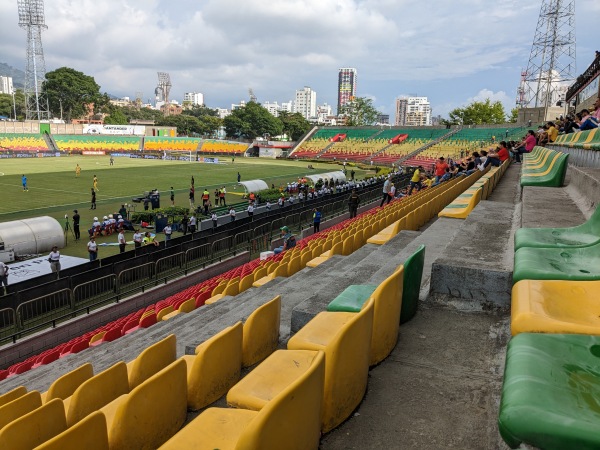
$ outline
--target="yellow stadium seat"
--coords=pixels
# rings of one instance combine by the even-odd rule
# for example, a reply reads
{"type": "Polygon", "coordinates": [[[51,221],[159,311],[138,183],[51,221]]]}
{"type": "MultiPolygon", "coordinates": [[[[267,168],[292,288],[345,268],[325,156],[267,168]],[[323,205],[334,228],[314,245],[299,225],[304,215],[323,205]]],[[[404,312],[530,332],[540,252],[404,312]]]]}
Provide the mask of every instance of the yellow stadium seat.
{"type": "Polygon", "coordinates": [[[71,396],[79,386],[93,376],[93,368],[90,363],[86,363],[72,371],[56,379],[50,386],[47,392],[42,394],[42,402],[45,403],[56,398],[59,398],[63,400],[71,396]]]}
{"type": "Polygon", "coordinates": [[[38,391],[31,391],[7,403],[0,407],[0,429],[17,419],[42,406],[42,402],[40,394],[38,391]]]}
{"type": "Polygon", "coordinates": [[[251,366],[264,359],[276,349],[278,345],[280,328],[281,300],[281,295],[276,297],[255,310],[248,318],[244,324],[243,341],[243,357],[242,363],[244,367],[251,366]]]}
{"type": "Polygon", "coordinates": [[[176,336],[172,334],[162,340],[150,346],[141,352],[139,356],[127,364],[128,379],[130,391],[150,377],[176,360],[176,336]]]}
{"type": "Polygon", "coordinates": [[[105,416],[99,411],[92,413],[70,428],[36,448],[34,450],[109,450],[107,427],[105,416]]]}

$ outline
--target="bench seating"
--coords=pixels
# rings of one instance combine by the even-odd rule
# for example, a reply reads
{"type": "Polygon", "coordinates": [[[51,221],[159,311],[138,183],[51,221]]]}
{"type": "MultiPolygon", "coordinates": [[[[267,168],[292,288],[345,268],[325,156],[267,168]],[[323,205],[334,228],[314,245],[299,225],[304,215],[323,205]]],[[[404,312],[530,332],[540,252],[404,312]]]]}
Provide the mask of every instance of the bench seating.
{"type": "Polygon", "coordinates": [[[598,394],[600,387],[600,375],[598,369],[598,359],[600,355],[600,337],[583,335],[523,333],[512,338],[508,345],[506,363],[498,423],[501,436],[511,448],[517,448],[522,443],[538,448],[550,450],[581,449],[600,449],[598,394]]]}
{"type": "Polygon", "coordinates": [[[323,411],[321,429],[324,434],[336,427],[348,418],[361,401],[366,390],[368,374],[371,338],[373,325],[374,302],[372,297],[359,313],[331,312],[322,312],[317,315],[288,341],[287,348],[291,350],[321,350],[326,353],[325,382],[323,400],[323,411]]]}
{"type": "Polygon", "coordinates": [[[525,247],[533,247],[537,248],[550,247],[585,247],[600,243],[600,207],[597,207],[595,211],[588,221],[578,226],[565,228],[522,228],[516,231],[514,240],[515,246],[515,250],[525,247]]]}
{"type": "Polygon", "coordinates": [[[274,353],[239,382],[244,384],[248,397],[261,398],[266,397],[266,401],[256,410],[225,408],[209,408],[192,421],[162,446],[160,450],[201,449],[211,450],[216,449],[224,450],[243,449],[254,450],[315,449],[319,448],[321,409],[323,394],[325,363],[324,352],[280,350],[274,353]]]}
{"type": "Polygon", "coordinates": [[[535,332],[564,334],[568,333],[581,334],[600,335],[600,281],[594,281],[522,280],[515,284],[512,291],[511,326],[512,335],[535,332]]]}

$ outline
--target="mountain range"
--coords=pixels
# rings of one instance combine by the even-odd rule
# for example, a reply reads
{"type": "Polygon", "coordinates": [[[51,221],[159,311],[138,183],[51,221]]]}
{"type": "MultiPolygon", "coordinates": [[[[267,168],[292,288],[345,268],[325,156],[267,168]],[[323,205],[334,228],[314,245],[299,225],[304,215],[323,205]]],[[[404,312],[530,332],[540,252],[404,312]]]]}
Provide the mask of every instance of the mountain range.
{"type": "Polygon", "coordinates": [[[19,69],[13,67],[5,63],[0,62],[0,76],[8,76],[13,78],[13,87],[22,89],[24,86],[25,76],[25,72],[19,69]]]}

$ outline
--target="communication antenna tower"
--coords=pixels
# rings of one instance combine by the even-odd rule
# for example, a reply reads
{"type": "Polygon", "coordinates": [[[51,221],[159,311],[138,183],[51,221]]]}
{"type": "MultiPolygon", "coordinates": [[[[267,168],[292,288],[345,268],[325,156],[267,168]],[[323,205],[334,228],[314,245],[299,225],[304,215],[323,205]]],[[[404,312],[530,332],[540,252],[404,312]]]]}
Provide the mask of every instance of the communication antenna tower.
{"type": "Polygon", "coordinates": [[[143,100],[143,92],[139,91],[138,90],[135,94],[135,104],[137,108],[140,108],[142,104],[143,100]]]}
{"type": "Polygon", "coordinates": [[[26,67],[24,87],[26,116],[27,120],[49,120],[49,111],[47,98],[42,92],[42,83],[45,77],[45,63],[41,35],[42,30],[46,29],[44,13],[44,4],[43,0],[18,0],[18,4],[19,26],[27,31],[26,67]]]}
{"type": "Polygon", "coordinates": [[[252,102],[257,102],[257,98],[255,94],[254,93],[252,88],[249,88],[248,90],[251,103],[252,102]]]}
{"type": "Polygon", "coordinates": [[[563,100],[565,89],[576,77],[576,47],[575,24],[575,0],[543,0],[541,7],[533,42],[527,68],[523,74],[516,105],[522,107],[547,108],[556,105],[559,101],[563,100]]]}

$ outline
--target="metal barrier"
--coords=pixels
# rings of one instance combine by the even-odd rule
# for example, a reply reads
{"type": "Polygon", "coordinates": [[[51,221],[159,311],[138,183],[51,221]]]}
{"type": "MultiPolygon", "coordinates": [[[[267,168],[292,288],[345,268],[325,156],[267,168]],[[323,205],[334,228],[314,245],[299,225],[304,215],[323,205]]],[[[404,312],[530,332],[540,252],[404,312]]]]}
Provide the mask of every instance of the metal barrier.
{"type": "Polygon", "coordinates": [[[267,222],[267,223],[261,225],[253,229],[252,237],[254,238],[261,237],[261,236],[269,234],[271,231],[271,222],[267,222]]]}
{"type": "Polygon", "coordinates": [[[0,309],[0,338],[11,335],[17,331],[17,319],[15,310],[11,308],[0,309]]]}
{"type": "Polygon", "coordinates": [[[205,266],[211,259],[211,244],[206,244],[186,250],[185,254],[185,268],[186,273],[190,270],[205,266]]]}
{"type": "Polygon", "coordinates": [[[120,294],[123,290],[131,291],[137,288],[144,288],[142,287],[154,278],[155,263],[151,262],[121,271],[118,275],[118,290],[120,294]]]}
{"type": "Polygon", "coordinates": [[[244,232],[239,233],[234,236],[234,255],[240,252],[247,251],[251,239],[253,235],[253,230],[249,230],[244,232]]]}
{"type": "Polygon", "coordinates": [[[19,305],[16,310],[16,314],[19,328],[24,328],[26,322],[30,325],[34,325],[36,322],[53,320],[54,318],[62,315],[66,310],[73,309],[73,295],[71,289],[63,289],[53,293],[25,302],[19,305]]]}
{"type": "Polygon", "coordinates": [[[78,308],[90,302],[97,303],[103,300],[112,299],[118,292],[117,275],[112,274],[77,285],[73,290],[74,307],[78,308]]]}
{"type": "Polygon", "coordinates": [[[167,278],[178,275],[182,270],[185,266],[186,260],[186,254],[182,252],[162,258],[158,259],[155,263],[155,277],[158,279],[162,279],[167,278]]]}
{"type": "Polygon", "coordinates": [[[212,260],[221,260],[225,256],[229,255],[233,249],[234,245],[234,236],[229,236],[225,238],[223,238],[213,242],[211,246],[211,252],[210,250],[212,260]]]}
{"type": "Polygon", "coordinates": [[[250,242],[250,248],[251,257],[259,254],[264,251],[269,251],[271,248],[271,237],[269,233],[259,236],[253,237],[250,242]]]}
{"type": "Polygon", "coordinates": [[[300,232],[301,230],[300,213],[296,213],[285,216],[284,220],[284,224],[289,227],[292,231],[296,232],[300,232]]]}

